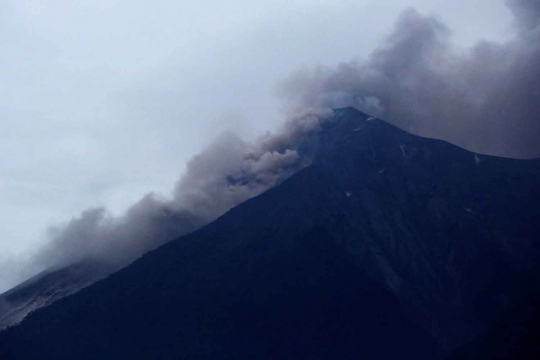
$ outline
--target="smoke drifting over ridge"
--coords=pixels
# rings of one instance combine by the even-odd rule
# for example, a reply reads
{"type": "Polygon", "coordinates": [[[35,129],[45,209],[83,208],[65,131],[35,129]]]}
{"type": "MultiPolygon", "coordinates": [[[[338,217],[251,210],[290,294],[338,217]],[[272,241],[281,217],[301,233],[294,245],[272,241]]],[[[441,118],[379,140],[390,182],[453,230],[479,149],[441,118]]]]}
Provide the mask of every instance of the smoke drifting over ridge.
{"type": "Polygon", "coordinates": [[[289,120],[277,134],[261,137],[254,143],[247,143],[233,134],[225,134],[189,162],[185,176],[176,183],[172,200],[163,200],[150,193],[134,205],[122,217],[113,217],[103,208],[87,210],[64,226],[49,230],[49,244],[38,251],[30,266],[22,265],[26,274],[45,268],[64,266],[87,259],[98,260],[115,268],[122,266],[148,251],[206,224],[236,205],[271,188],[309,163],[311,159],[302,155],[299,149],[316,138],[318,125],[332,114],[330,108],[352,106],[421,135],[442,138],[474,151],[504,156],[529,157],[540,155],[540,66],[540,1],[518,0],[508,4],[515,15],[516,30],[515,39],[503,44],[483,42],[467,53],[456,51],[450,41],[450,31],[436,18],[422,16],[413,10],[405,11],[384,45],[373,52],[366,61],[345,63],[334,69],[320,67],[313,71],[299,72],[284,84],[282,94],[295,109],[303,109],[289,120]]]}
{"type": "Polygon", "coordinates": [[[473,151],[494,155],[524,158],[540,156],[540,0],[516,0],[507,2],[515,18],[515,37],[506,43],[481,42],[469,51],[457,50],[451,42],[451,31],[435,17],[421,15],[413,9],[406,10],[398,20],[393,32],[382,46],[377,49],[364,61],[344,63],[334,69],[323,67],[299,72],[283,84],[284,97],[296,106],[300,104],[313,107],[334,107],[353,106],[365,112],[370,113],[414,133],[425,136],[445,139],[473,151]]]}
{"type": "Polygon", "coordinates": [[[134,205],[121,217],[112,217],[102,208],[87,210],[64,226],[50,230],[50,242],[34,259],[39,268],[59,267],[89,259],[98,261],[113,268],[122,266],[148,251],[177,237],[195,230],[213,220],[238,204],[276,185],[309,163],[309,157],[301,157],[297,150],[308,141],[312,142],[320,123],[331,116],[332,110],[308,110],[292,116],[276,134],[263,136],[253,143],[248,143],[231,133],[224,134],[188,163],[186,174],[176,183],[172,200],[160,200],[153,194],[149,194],[134,205]]]}

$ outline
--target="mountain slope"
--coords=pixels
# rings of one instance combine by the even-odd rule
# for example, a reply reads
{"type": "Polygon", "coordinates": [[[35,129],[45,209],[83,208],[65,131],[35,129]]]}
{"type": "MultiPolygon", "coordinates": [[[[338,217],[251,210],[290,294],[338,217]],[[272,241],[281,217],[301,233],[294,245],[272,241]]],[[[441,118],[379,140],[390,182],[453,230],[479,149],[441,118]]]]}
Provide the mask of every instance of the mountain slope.
{"type": "Polygon", "coordinates": [[[357,227],[343,238],[350,239],[350,234],[361,234],[362,240],[354,242],[360,261],[368,274],[397,294],[405,306],[439,341],[446,349],[451,349],[474,337],[496,321],[501,314],[528,296],[528,290],[538,288],[539,271],[534,266],[539,257],[540,218],[536,201],[540,195],[540,160],[524,161],[485,156],[469,152],[445,142],[417,137],[399,130],[377,119],[358,126],[347,109],[342,114],[346,121],[337,121],[325,135],[317,165],[330,169],[343,188],[360,202],[357,209],[365,214],[352,221],[357,227]]]}
{"type": "Polygon", "coordinates": [[[527,289],[538,288],[539,273],[533,267],[539,256],[540,215],[535,211],[540,192],[540,161],[511,160],[474,154],[444,142],[417,137],[350,108],[336,111],[332,120],[325,124],[318,141],[302,151],[315,153],[314,163],[279,186],[235,208],[203,229],[167,244],[106,279],[33,314],[19,326],[0,333],[0,346],[6,358],[23,359],[38,357],[47,359],[172,358],[201,359],[205,358],[312,359],[433,359],[477,336],[497,322],[505,311],[528,297],[527,289]]]}
{"type": "Polygon", "coordinates": [[[42,307],[47,306],[59,299],[72,294],[102,278],[112,271],[110,267],[104,264],[93,261],[85,261],[62,268],[58,269],[50,269],[42,272],[22,283],[10,290],[0,295],[0,331],[4,329],[17,324],[21,321],[30,313],[42,307]]]}
{"type": "Polygon", "coordinates": [[[485,334],[477,338],[456,350],[448,360],[498,359],[535,360],[540,359],[540,297],[538,293],[528,298],[517,307],[508,312],[499,323],[491,329],[485,334]]]}
{"type": "Polygon", "coordinates": [[[306,205],[305,200],[316,202],[322,197],[334,196],[329,179],[317,174],[315,186],[302,194],[295,190],[315,175],[308,169],[254,203],[249,202],[204,229],[152,252],[125,269],[96,284],[35,313],[19,326],[5,332],[1,341],[7,345],[8,358],[105,359],[123,357],[138,359],[181,357],[185,358],[262,359],[334,358],[355,359],[360,355],[375,359],[392,359],[404,353],[408,358],[439,356],[440,352],[429,336],[412,324],[399,308],[399,304],[386,290],[362,276],[352,257],[341,247],[335,245],[329,232],[324,226],[312,227],[320,210],[312,206],[309,214],[296,207],[306,205]],[[258,201],[290,204],[283,214],[281,207],[259,206],[258,201]]]}

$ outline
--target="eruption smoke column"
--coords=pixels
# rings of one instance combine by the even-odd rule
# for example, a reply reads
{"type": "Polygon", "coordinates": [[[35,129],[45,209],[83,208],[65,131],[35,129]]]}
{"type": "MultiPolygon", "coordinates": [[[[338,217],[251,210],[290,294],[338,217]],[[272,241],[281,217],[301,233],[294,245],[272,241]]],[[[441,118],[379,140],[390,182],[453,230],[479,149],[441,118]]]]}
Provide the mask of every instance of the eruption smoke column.
{"type": "Polygon", "coordinates": [[[122,217],[112,217],[102,208],[87,210],[63,227],[50,230],[50,243],[36,255],[35,262],[39,268],[62,267],[85,260],[95,260],[111,267],[111,271],[128,263],[146,252],[175,238],[195,230],[213,220],[238,204],[280,183],[295,172],[309,164],[310,156],[302,156],[297,150],[306,142],[312,142],[318,131],[320,123],[331,116],[332,110],[308,110],[293,116],[277,134],[260,137],[255,143],[247,143],[230,133],[223,135],[188,163],[186,174],[176,184],[172,200],[160,200],[153,194],[148,194],[133,206],[122,217]]]}
{"type": "Polygon", "coordinates": [[[436,18],[423,16],[411,9],[404,12],[399,19],[392,34],[388,37],[384,45],[375,50],[365,61],[344,63],[333,69],[320,67],[312,71],[298,72],[283,85],[283,96],[295,104],[314,107],[334,107],[353,106],[363,111],[377,116],[419,135],[445,139],[473,151],[495,155],[525,158],[540,156],[540,46],[540,0],[516,0],[507,2],[515,17],[515,35],[512,40],[502,44],[483,41],[466,53],[459,52],[451,45],[449,29],[436,18]]]}
{"type": "Polygon", "coordinates": [[[503,44],[484,42],[478,44],[467,53],[457,53],[450,41],[450,31],[436,18],[422,16],[412,9],[403,13],[384,45],[374,51],[366,61],[345,63],[334,69],[320,67],[313,71],[299,72],[283,85],[283,95],[298,109],[305,109],[289,120],[277,134],[262,137],[251,145],[232,134],[226,134],[190,161],[185,176],[176,183],[172,200],[161,200],[149,193],[120,217],[112,217],[103,209],[89,209],[63,227],[50,230],[50,242],[37,253],[31,265],[22,264],[25,274],[52,267],[61,267],[87,259],[93,259],[110,265],[113,269],[123,266],[148,251],[166,242],[203,226],[238,204],[278,184],[310,162],[311,158],[300,150],[316,140],[320,123],[332,115],[330,108],[352,106],[421,135],[446,139],[473,151],[505,156],[528,157],[540,155],[540,40],[540,0],[515,0],[508,3],[515,17],[515,38],[503,44]]]}

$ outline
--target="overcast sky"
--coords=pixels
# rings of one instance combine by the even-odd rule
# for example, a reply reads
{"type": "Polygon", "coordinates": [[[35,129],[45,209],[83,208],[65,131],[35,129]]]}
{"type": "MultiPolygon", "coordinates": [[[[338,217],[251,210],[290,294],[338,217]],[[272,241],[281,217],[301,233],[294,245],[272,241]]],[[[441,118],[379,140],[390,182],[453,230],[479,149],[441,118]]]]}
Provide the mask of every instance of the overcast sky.
{"type": "Polygon", "coordinates": [[[126,1],[118,0],[3,0],[0,6],[0,262],[17,261],[45,241],[47,227],[67,221],[88,207],[103,206],[117,214],[152,190],[168,196],[189,158],[200,150],[222,131],[232,128],[246,138],[274,128],[279,124],[281,103],[275,96],[276,85],[294,71],[321,64],[331,66],[365,56],[389,33],[400,11],[412,6],[424,14],[437,14],[454,32],[454,41],[465,48],[482,39],[499,41],[509,37],[511,17],[502,0],[271,0],[126,1]]]}

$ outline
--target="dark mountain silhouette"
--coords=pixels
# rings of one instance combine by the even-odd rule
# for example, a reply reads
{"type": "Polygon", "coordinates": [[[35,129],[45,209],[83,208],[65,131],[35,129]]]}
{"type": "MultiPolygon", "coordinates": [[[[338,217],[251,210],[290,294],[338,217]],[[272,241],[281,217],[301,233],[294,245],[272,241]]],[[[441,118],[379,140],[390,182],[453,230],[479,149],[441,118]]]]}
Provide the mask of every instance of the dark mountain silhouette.
{"type": "Polygon", "coordinates": [[[540,294],[537,293],[531,296],[507,313],[499,323],[484,334],[465,345],[454,351],[452,355],[448,360],[491,359],[506,359],[535,360],[540,359],[540,294]]]}
{"type": "Polygon", "coordinates": [[[530,298],[530,292],[538,288],[538,272],[540,220],[536,199],[540,198],[540,161],[504,159],[471,153],[446,142],[414,136],[353,109],[336,110],[332,119],[325,124],[318,140],[298,151],[315,154],[313,164],[264,194],[243,203],[204,228],[166,244],[105,279],[32,314],[19,325],[0,333],[0,350],[7,359],[115,359],[119,357],[135,359],[185,358],[197,359],[437,359],[494,328],[508,311],[530,298]]]}

